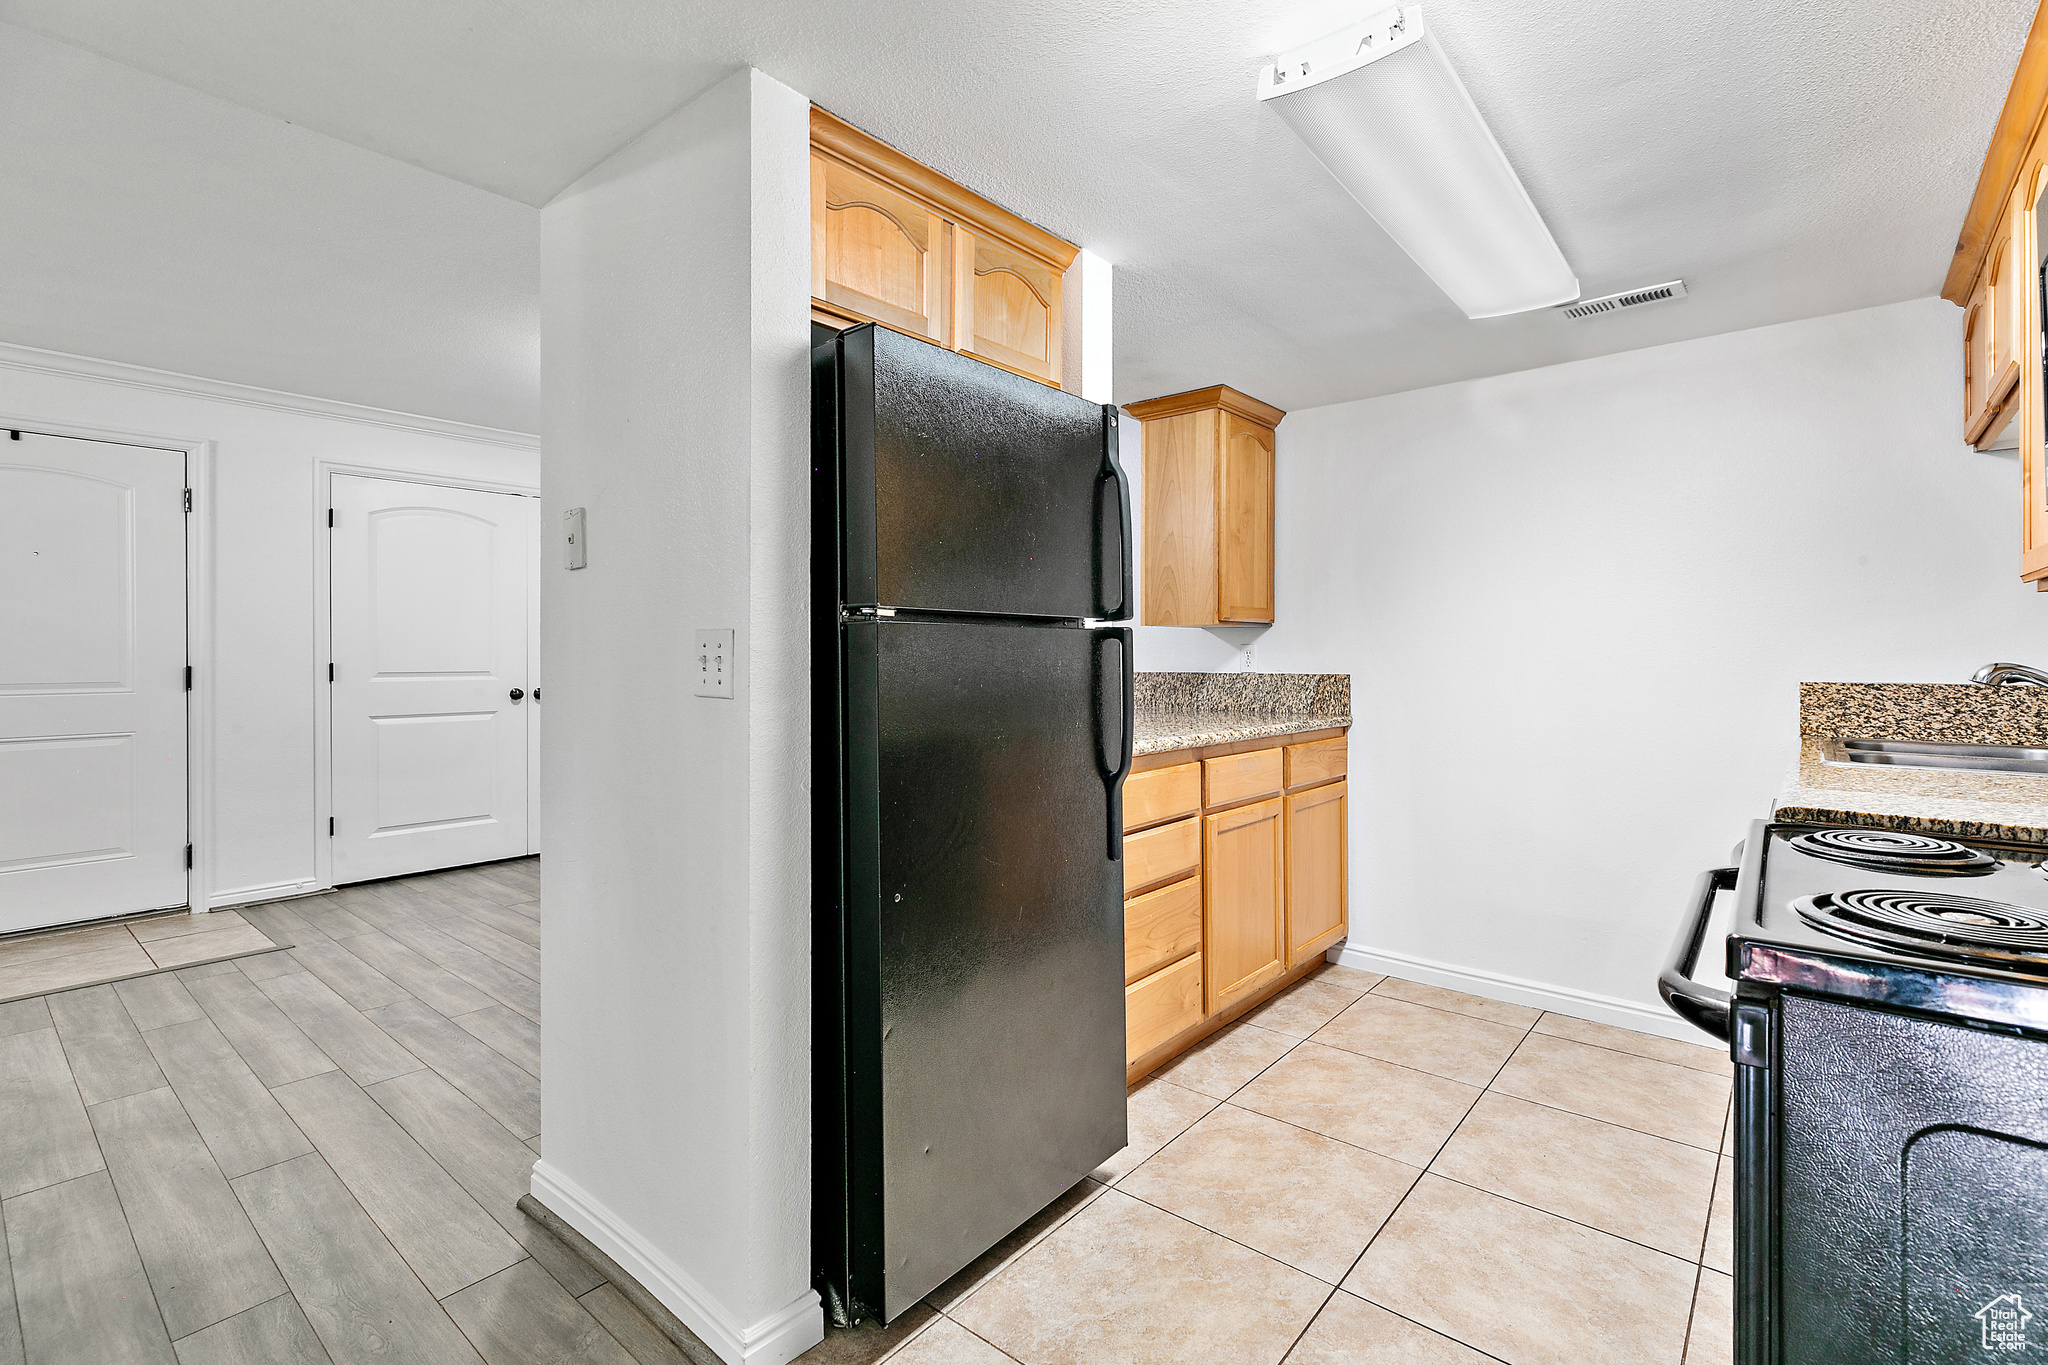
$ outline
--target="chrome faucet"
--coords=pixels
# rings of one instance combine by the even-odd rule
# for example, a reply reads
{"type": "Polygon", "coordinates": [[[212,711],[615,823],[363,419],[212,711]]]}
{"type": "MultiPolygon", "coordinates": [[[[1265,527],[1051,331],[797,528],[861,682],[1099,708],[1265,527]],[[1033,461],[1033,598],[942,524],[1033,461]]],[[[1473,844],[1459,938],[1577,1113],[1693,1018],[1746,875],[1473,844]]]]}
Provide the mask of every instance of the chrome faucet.
{"type": "Polygon", "coordinates": [[[1996,686],[2026,684],[2048,687],[2048,673],[2024,665],[2002,662],[1988,664],[1976,672],[1972,679],[1973,683],[1996,686]]]}

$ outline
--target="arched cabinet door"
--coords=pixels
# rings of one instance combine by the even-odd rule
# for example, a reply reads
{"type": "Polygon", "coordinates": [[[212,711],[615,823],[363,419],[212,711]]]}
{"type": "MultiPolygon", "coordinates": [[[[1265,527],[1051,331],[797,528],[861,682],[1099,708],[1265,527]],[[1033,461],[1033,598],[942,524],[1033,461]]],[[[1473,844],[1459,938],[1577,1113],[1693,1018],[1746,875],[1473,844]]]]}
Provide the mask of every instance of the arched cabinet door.
{"type": "Polygon", "coordinates": [[[948,338],[951,225],[906,195],[826,155],[812,153],[812,297],[849,313],[943,345],[948,338]]]}
{"type": "Polygon", "coordinates": [[[1052,384],[1059,382],[1062,277],[1040,261],[992,239],[956,227],[960,256],[957,284],[958,350],[1052,384]]]}

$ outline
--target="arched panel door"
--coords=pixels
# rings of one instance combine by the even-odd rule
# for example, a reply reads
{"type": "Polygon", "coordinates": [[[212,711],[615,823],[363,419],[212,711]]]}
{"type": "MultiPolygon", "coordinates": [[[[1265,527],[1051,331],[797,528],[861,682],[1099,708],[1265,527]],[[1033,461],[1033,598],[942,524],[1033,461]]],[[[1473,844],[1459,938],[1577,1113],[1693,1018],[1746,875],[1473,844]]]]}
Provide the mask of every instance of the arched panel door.
{"type": "Polygon", "coordinates": [[[330,575],[332,656],[333,878],[345,883],[524,855],[527,851],[530,745],[529,596],[533,591],[535,498],[364,477],[336,475],[331,488],[330,575]]]}

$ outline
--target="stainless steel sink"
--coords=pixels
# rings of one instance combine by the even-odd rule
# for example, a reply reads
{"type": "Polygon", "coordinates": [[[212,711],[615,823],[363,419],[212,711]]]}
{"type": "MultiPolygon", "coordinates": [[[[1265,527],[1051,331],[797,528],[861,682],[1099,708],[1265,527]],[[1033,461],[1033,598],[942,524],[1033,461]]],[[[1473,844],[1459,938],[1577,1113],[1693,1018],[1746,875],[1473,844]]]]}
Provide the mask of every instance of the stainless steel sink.
{"type": "Polygon", "coordinates": [[[2048,748],[1993,745],[1931,743],[1832,738],[1822,741],[1823,760],[1836,764],[1882,766],[2048,776],[2048,748]]]}

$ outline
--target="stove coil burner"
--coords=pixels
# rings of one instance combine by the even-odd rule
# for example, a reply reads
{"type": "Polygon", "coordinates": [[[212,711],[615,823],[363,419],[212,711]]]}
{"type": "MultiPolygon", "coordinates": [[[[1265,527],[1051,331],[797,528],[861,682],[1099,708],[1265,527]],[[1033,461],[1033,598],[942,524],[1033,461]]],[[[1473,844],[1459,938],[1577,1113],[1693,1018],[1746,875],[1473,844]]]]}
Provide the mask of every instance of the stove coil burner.
{"type": "Polygon", "coordinates": [[[2048,966],[2048,915],[2018,906],[1961,896],[1883,889],[1820,894],[1795,901],[1792,907],[1810,924],[1832,934],[1893,949],[2038,971],[2048,966]]]}
{"type": "Polygon", "coordinates": [[[1795,836],[1788,842],[1803,853],[1872,871],[1921,876],[1980,876],[1996,871],[2001,864],[1989,855],[1952,841],[1896,830],[1832,828],[1795,836]]]}

